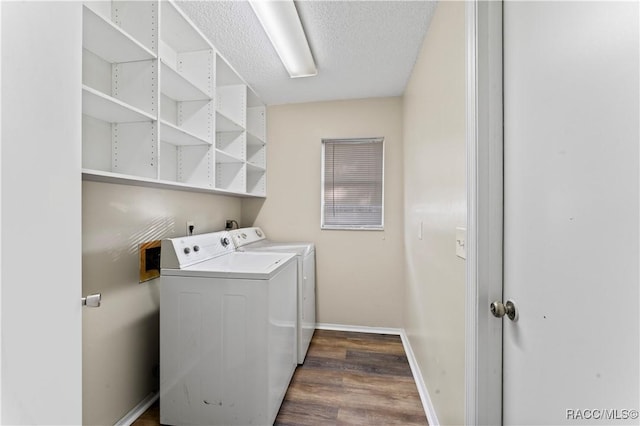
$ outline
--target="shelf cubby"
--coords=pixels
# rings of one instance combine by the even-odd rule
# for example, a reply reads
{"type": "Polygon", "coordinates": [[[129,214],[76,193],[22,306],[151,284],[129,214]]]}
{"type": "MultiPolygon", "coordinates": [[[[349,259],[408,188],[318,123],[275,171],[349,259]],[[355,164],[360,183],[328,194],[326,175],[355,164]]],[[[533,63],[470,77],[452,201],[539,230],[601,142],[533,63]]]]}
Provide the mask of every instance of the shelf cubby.
{"type": "Polygon", "coordinates": [[[220,55],[215,55],[215,78],[216,86],[219,87],[227,86],[244,85],[245,83],[239,75],[227,61],[220,55]]]}
{"type": "Polygon", "coordinates": [[[152,60],[122,63],[110,63],[84,48],[83,53],[83,91],[93,91],[92,95],[100,93],[107,98],[112,98],[134,110],[140,110],[152,117],[157,117],[157,108],[155,100],[157,92],[156,67],[156,61],[152,60]]]}
{"type": "Polygon", "coordinates": [[[157,69],[156,38],[157,20],[153,11],[157,6],[156,2],[116,1],[114,2],[87,2],[83,7],[83,81],[84,85],[153,116],[157,116],[156,98],[157,94],[157,69]],[[133,37],[142,33],[150,33],[143,42],[133,37]]]}
{"type": "Polygon", "coordinates": [[[168,63],[161,59],[161,76],[160,81],[162,94],[176,101],[186,101],[211,100],[211,96],[207,93],[205,89],[202,89],[196,85],[168,63]]]}
{"type": "Polygon", "coordinates": [[[83,47],[108,62],[113,63],[119,63],[148,60],[156,58],[156,54],[151,50],[135,39],[125,31],[110,20],[102,16],[96,11],[85,5],[83,8],[83,47]]]}
{"type": "Polygon", "coordinates": [[[246,193],[246,164],[243,162],[218,162],[223,158],[228,158],[225,156],[220,157],[216,156],[216,188],[228,191],[243,193],[246,193]]]}
{"type": "Polygon", "coordinates": [[[243,127],[239,124],[219,111],[216,111],[216,132],[220,133],[223,132],[238,132],[243,131],[243,127]]]}
{"type": "Polygon", "coordinates": [[[213,189],[213,148],[208,145],[185,145],[181,146],[168,143],[162,141],[160,155],[160,179],[163,181],[168,181],[184,183],[197,187],[213,189]]]}
{"type": "Polygon", "coordinates": [[[247,151],[246,158],[247,162],[256,166],[264,169],[266,166],[266,145],[262,144],[263,145],[253,145],[247,144],[247,151]]]}
{"type": "Polygon", "coordinates": [[[247,158],[247,193],[259,196],[266,196],[266,153],[267,147],[266,142],[267,138],[266,131],[266,107],[254,92],[249,89],[247,93],[247,158]]]}
{"type": "Polygon", "coordinates": [[[235,85],[231,86],[216,87],[216,110],[219,114],[243,129],[246,129],[246,99],[247,89],[245,85],[235,85]]]}
{"type": "Polygon", "coordinates": [[[245,161],[246,157],[246,137],[244,132],[216,132],[216,147],[218,151],[229,155],[242,161],[245,161]]]}
{"type": "Polygon", "coordinates": [[[157,178],[158,164],[157,165],[158,155],[156,132],[157,127],[155,122],[151,123],[121,123],[112,125],[112,171],[130,175],[152,178],[157,178]]]}
{"type": "Polygon", "coordinates": [[[163,93],[177,101],[185,101],[211,99],[213,94],[213,69],[214,55],[213,48],[203,35],[177,7],[171,1],[161,1],[160,55],[163,73],[161,86],[163,93]]]}
{"type": "Polygon", "coordinates": [[[83,148],[83,168],[106,172],[120,173],[138,177],[157,178],[157,127],[155,118],[147,113],[89,87],[83,85],[83,114],[82,118],[83,148]]]}
{"type": "Polygon", "coordinates": [[[172,47],[175,52],[190,52],[211,49],[212,47],[203,34],[177,6],[171,1],[160,1],[161,24],[160,37],[163,43],[172,47]]]}
{"type": "Polygon", "coordinates": [[[247,178],[246,189],[247,193],[258,196],[266,196],[266,171],[264,168],[252,166],[248,162],[247,167],[247,178]]]}
{"type": "Polygon", "coordinates": [[[111,5],[112,15],[112,19],[117,25],[125,30],[130,35],[154,53],[157,58],[158,51],[158,32],[159,27],[158,12],[159,4],[157,0],[113,0],[111,5]]]}
{"type": "Polygon", "coordinates": [[[247,131],[250,136],[248,139],[248,143],[255,145],[264,144],[266,140],[266,108],[263,106],[247,107],[247,131]]]}

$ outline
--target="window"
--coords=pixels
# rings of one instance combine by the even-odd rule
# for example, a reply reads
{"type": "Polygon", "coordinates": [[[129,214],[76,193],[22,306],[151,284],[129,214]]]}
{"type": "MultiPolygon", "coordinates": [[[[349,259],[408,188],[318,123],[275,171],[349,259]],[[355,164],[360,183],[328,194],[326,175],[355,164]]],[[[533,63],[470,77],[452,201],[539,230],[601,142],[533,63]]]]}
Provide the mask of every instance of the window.
{"type": "Polygon", "coordinates": [[[383,203],[384,198],[383,189],[384,147],[382,138],[371,138],[367,139],[326,139],[322,141],[322,194],[321,229],[360,229],[379,230],[383,229],[384,214],[383,203]]]}

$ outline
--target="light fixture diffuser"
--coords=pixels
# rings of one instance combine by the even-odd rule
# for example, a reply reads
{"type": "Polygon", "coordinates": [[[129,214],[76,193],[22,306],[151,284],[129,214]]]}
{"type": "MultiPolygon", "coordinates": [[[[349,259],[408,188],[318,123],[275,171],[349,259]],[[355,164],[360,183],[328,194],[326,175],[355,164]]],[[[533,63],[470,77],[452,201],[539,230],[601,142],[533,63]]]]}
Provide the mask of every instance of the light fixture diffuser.
{"type": "Polygon", "coordinates": [[[317,69],[312,55],[293,0],[250,0],[249,2],[291,78],[306,77],[317,75],[317,69]]]}

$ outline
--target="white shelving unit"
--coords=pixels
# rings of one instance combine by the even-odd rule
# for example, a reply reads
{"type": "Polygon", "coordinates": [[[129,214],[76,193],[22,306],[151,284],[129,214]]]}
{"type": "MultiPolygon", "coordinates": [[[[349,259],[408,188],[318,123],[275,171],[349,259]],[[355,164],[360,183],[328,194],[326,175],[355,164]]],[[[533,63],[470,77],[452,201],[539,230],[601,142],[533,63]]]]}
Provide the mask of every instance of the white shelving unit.
{"type": "Polygon", "coordinates": [[[83,175],[85,179],[149,186],[154,186],[246,196],[266,196],[266,108],[256,95],[199,30],[172,1],[114,1],[86,1],[83,11],[83,175]]]}
{"type": "Polygon", "coordinates": [[[83,118],[83,168],[100,173],[115,173],[143,178],[157,178],[157,106],[155,100],[157,96],[157,63],[156,44],[152,36],[141,41],[130,34],[144,28],[151,32],[156,24],[153,17],[157,4],[141,2],[88,2],[83,8],[83,118]],[[122,19],[124,10],[134,19],[122,19]]]}
{"type": "Polygon", "coordinates": [[[257,196],[266,196],[266,151],[267,147],[266,142],[266,107],[257,96],[257,95],[249,89],[247,103],[247,162],[248,166],[247,173],[247,192],[257,196]]]}

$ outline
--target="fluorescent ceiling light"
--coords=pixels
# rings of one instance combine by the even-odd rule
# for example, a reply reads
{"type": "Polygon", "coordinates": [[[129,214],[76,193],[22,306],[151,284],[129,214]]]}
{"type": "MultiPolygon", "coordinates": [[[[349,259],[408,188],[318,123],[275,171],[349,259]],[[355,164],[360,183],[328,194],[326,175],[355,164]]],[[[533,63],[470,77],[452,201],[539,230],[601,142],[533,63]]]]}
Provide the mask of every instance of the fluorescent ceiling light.
{"type": "Polygon", "coordinates": [[[250,0],[249,2],[291,78],[313,76],[317,75],[317,70],[293,0],[250,0]]]}

